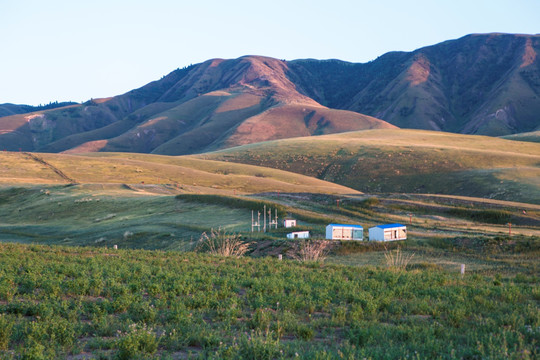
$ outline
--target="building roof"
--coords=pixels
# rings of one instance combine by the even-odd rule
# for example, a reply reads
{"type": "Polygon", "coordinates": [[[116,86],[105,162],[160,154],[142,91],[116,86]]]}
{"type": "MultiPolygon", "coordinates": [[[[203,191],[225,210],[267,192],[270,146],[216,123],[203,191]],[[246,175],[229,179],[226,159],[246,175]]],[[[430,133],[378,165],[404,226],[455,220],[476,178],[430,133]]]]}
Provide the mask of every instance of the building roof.
{"type": "Polygon", "coordinates": [[[378,225],[374,227],[377,228],[386,229],[390,228],[405,227],[407,226],[401,224],[395,223],[394,224],[390,224],[378,225]]]}
{"type": "Polygon", "coordinates": [[[344,224],[330,224],[327,226],[335,226],[350,227],[359,228],[363,229],[364,228],[360,225],[344,224]]]}

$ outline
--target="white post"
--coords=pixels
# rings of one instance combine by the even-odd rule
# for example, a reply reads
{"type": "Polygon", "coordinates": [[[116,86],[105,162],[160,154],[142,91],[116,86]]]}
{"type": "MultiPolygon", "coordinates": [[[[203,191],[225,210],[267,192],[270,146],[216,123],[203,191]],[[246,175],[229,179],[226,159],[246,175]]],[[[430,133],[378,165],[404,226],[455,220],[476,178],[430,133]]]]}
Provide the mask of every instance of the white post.
{"type": "Polygon", "coordinates": [[[461,264],[461,276],[464,276],[465,272],[465,264],[461,264]]]}
{"type": "Polygon", "coordinates": [[[114,244],[113,249],[117,250],[115,249],[118,249],[118,247],[119,246],[115,245],[114,244]]]}
{"type": "Polygon", "coordinates": [[[278,256],[278,260],[280,260],[281,262],[282,258],[282,254],[279,254],[278,256]]]}

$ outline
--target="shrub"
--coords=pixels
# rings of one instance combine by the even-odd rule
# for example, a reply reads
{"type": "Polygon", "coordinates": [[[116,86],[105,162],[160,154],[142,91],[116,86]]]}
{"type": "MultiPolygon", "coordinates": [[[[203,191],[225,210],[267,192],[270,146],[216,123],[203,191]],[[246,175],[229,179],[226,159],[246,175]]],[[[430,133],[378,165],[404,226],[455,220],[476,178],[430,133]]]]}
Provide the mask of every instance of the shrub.
{"type": "Polygon", "coordinates": [[[119,332],[120,338],[117,345],[118,347],[118,351],[117,355],[119,359],[126,359],[139,358],[145,354],[152,354],[157,350],[158,342],[152,328],[146,328],[146,325],[142,325],[132,324],[126,333],[119,332]]]}
{"type": "Polygon", "coordinates": [[[22,352],[22,359],[25,360],[45,360],[49,357],[46,354],[47,350],[45,346],[33,340],[29,342],[31,343],[25,346],[22,352]]]}
{"type": "Polygon", "coordinates": [[[369,197],[361,202],[361,206],[365,208],[370,208],[379,205],[380,201],[378,198],[374,197],[369,197]]]}
{"type": "Polygon", "coordinates": [[[12,323],[7,319],[5,315],[0,315],[0,350],[7,350],[9,345],[11,335],[13,326],[13,323],[12,323]]]}
{"type": "Polygon", "coordinates": [[[0,300],[11,301],[13,298],[16,292],[16,288],[12,280],[6,279],[0,279],[0,300]]]}
{"type": "Polygon", "coordinates": [[[324,240],[301,240],[293,243],[291,250],[289,254],[293,259],[301,261],[315,261],[324,260],[329,250],[330,241],[324,240]]]}
{"type": "Polygon", "coordinates": [[[235,257],[243,256],[249,249],[251,243],[247,243],[242,240],[240,235],[235,233],[228,233],[220,229],[217,230],[211,229],[209,236],[205,231],[201,236],[195,251],[202,252],[207,252],[215,255],[228,256],[237,256],[235,257]]]}
{"type": "Polygon", "coordinates": [[[414,257],[414,253],[412,254],[406,255],[402,253],[399,247],[395,250],[385,250],[384,255],[387,267],[399,270],[404,270],[407,266],[412,258],[414,257]]]}
{"type": "Polygon", "coordinates": [[[266,359],[270,360],[278,357],[280,353],[279,340],[272,331],[267,331],[263,333],[258,331],[253,332],[249,335],[240,338],[238,356],[244,359],[262,360],[266,359]]]}

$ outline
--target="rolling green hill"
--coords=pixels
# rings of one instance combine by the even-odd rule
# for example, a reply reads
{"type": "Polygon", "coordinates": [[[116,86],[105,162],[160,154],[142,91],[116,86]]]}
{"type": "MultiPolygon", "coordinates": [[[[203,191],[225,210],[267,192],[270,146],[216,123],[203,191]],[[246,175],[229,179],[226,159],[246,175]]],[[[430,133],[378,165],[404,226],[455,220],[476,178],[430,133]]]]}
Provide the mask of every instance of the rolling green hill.
{"type": "Polygon", "coordinates": [[[369,130],[348,133],[274,141],[243,146],[202,155],[201,158],[258,165],[300,173],[344,185],[368,193],[376,192],[435,193],[461,195],[536,203],[540,203],[540,148],[536,143],[511,141],[496,138],[414,130],[369,130]]]}
{"type": "Polygon", "coordinates": [[[212,193],[253,193],[269,191],[334,193],[338,194],[353,193],[357,191],[346,187],[309,177],[289,172],[255,166],[215,161],[211,161],[190,157],[173,157],[143,154],[101,153],[82,155],[54,154],[41,154],[1,152],[0,161],[3,165],[0,171],[0,183],[8,185],[29,184],[123,184],[142,187],[141,192],[152,192],[152,187],[145,189],[144,185],[166,185],[177,192],[212,193]]]}
{"type": "Polygon", "coordinates": [[[511,135],[503,136],[502,138],[504,139],[520,141],[535,142],[537,143],[540,142],[540,131],[534,131],[532,132],[522,133],[511,135]]]}

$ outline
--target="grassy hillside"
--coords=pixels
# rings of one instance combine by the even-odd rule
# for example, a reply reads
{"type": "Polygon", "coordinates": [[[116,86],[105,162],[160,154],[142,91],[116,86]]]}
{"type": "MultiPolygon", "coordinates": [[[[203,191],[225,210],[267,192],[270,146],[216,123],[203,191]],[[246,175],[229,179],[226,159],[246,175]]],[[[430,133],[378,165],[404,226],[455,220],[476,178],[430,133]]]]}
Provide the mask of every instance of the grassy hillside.
{"type": "Polygon", "coordinates": [[[173,157],[139,154],[110,153],[82,155],[54,154],[40,154],[1,152],[0,160],[4,166],[0,170],[0,183],[9,184],[62,184],[69,183],[86,184],[90,183],[113,184],[150,185],[149,193],[153,185],[162,185],[170,187],[174,191],[196,192],[253,193],[267,191],[300,192],[348,193],[356,192],[349,188],[289,172],[217,161],[208,161],[191,157],[173,157]]]}
{"type": "MultiPolygon", "coordinates": [[[[286,233],[295,230],[279,228],[265,233],[251,233],[251,211],[260,212],[262,223],[264,204],[268,209],[277,210],[280,222],[287,215],[299,220],[299,229],[308,229],[315,238],[324,237],[326,225],[330,223],[359,223],[366,228],[383,223],[404,223],[409,227],[407,246],[422,252],[429,251],[427,258],[418,255],[414,262],[433,261],[433,257],[442,256],[437,249],[448,249],[459,238],[478,238],[503,236],[509,232],[507,223],[512,223],[512,235],[534,236],[540,234],[540,205],[478,199],[405,194],[377,196],[360,195],[269,192],[246,196],[210,187],[183,186],[179,188],[168,184],[94,184],[73,185],[7,186],[0,187],[0,241],[46,244],[110,246],[117,244],[122,248],[189,250],[202,233],[219,228],[237,232],[243,236],[257,239],[254,249],[265,254],[275,246],[282,249],[286,233]]],[[[455,265],[458,260],[473,267],[475,258],[451,260],[454,255],[445,254],[442,258],[455,265]]],[[[499,260],[483,263],[488,268],[496,267],[499,260]]],[[[380,257],[379,253],[362,260],[369,262],[380,257]]],[[[336,261],[357,261],[349,259],[340,256],[336,261]]]]}
{"type": "Polygon", "coordinates": [[[340,134],[276,141],[244,146],[202,155],[201,158],[260,165],[304,174],[351,187],[367,193],[378,192],[435,193],[461,195],[527,202],[540,203],[540,170],[538,166],[540,158],[540,149],[536,143],[518,142],[487,137],[459,135],[447,133],[409,130],[370,130],[340,134]]]}
{"type": "Polygon", "coordinates": [[[520,141],[535,142],[537,143],[540,142],[540,131],[534,131],[532,132],[522,133],[518,134],[503,136],[502,138],[504,139],[520,141]]]}
{"type": "MultiPolygon", "coordinates": [[[[452,196],[408,194],[367,195],[295,174],[253,166],[187,157],[105,153],[88,155],[1,153],[0,229],[0,357],[8,359],[27,358],[265,358],[379,358],[426,357],[537,358],[538,298],[540,205],[452,196]],[[295,243],[284,238],[288,231],[309,229],[314,238],[321,238],[329,222],[362,224],[365,229],[376,224],[394,222],[407,223],[408,241],[386,245],[363,242],[333,242],[326,262],[302,263],[289,260],[295,243]],[[251,243],[247,258],[226,258],[189,252],[203,233],[220,227],[251,243]],[[278,211],[280,221],[286,215],[298,220],[298,228],[251,233],[251,211],[262,211],[264,206],[278,211]],[[410,262],[404,271],[389,266],[385,254],[398,246],[410,262]],[[458,275],[461,263],[468,269],[464,277],[458,275]],[[512,236],[508,236],[508,222],[512,223],[512,236]],[[283,262],[274,258],[283,253],[283,262]]],[[[471,146],[479,151],[485,144],[476,141],[471,146]]],[[[501,152],[511,142],[499,140],[501,152]]]]}

